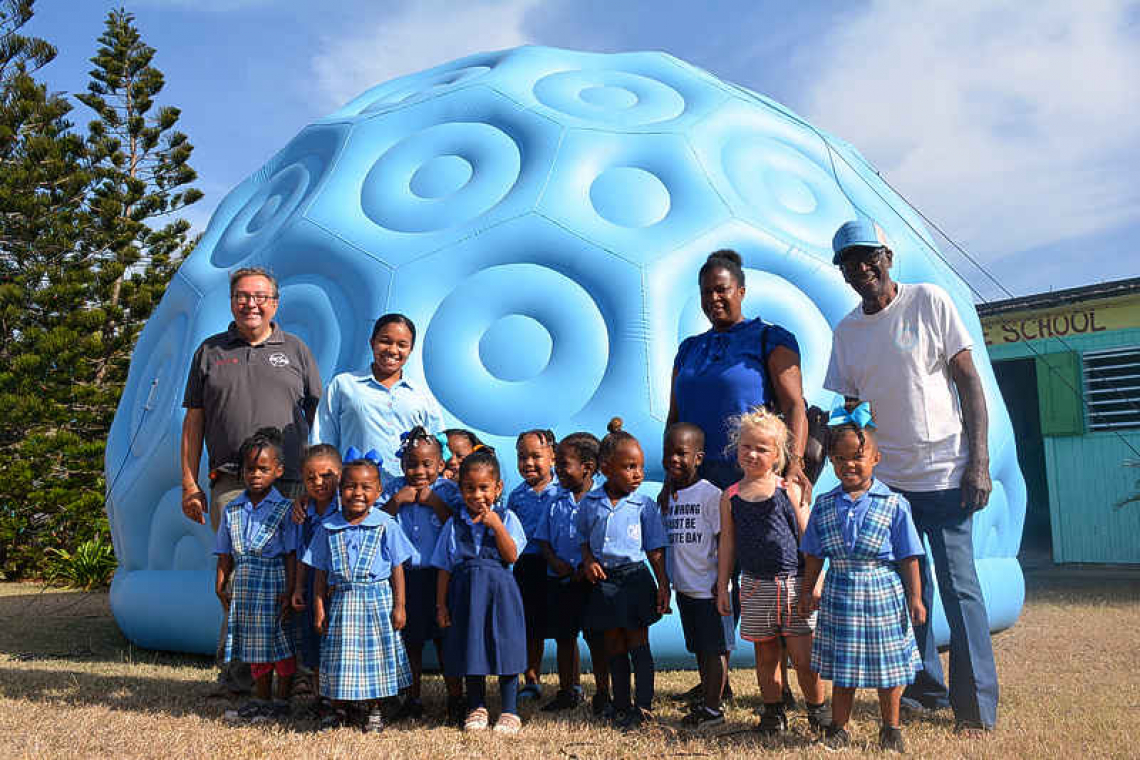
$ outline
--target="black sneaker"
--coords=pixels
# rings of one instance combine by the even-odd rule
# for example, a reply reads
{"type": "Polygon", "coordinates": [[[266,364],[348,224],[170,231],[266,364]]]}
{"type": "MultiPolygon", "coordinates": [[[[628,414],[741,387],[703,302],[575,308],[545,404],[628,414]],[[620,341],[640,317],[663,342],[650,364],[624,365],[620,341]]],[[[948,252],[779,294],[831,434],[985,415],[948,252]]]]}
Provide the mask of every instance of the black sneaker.
{"type": "Polygon", "coordinates": [[[540,712],[554,712],[572,709],[577,707],[581,702],[581,697],[576,691],[565,691],[559,690],[554,698],[540,708],[540,712]]]}
{"type": "Polygon", "coordinates": [[[628,709],[616,709],[613,716],[613,728],[623,731],[631,731],[640,727],[644,720],[643,712],[634,706],[628,709]]]}
{"type": "Polygon", "coordinates": [[[448,726],[462,727],[465,721],[466,715],[466,701],[462,695],[456,696],[448,696],[446,707],[446,721],[448,726]]]}
{"type": "Polygon", "coordinates": [[[595,694],[591,700],[591,710],[593,717],[600,719],[612,719],[614,712],[614,707],[608,695],[602,694],[595,694]]]}
{"type": "Polygon", "coordinates": [[[852,742],[848,733],[844,728],[830,725],[825,729],[822,742],[825,749],[832,751],[839,751],[849,747],[852,742]]]}
{"type": "Polygon", "coordinates": [[[831,724],[832,717],[830,708],[826,703],[816,706],[806,704],[807,717],[810,729],[814,732],[818,732],[822,731],[831,724]]]}
{"type": "Polygon", "coordinates": [[[367,734],[372,733],[378,733],[384,730],[385,725],[381,709],[377,703],[370,707],[362,728],[363,733],[367,734]]]}
{"type": "Polygon", "coordinates": [[[892,751],[905,754],[906,750],[902,735],[901,729],[897,727],[882,726],[879,733],[879,740],[880,748],[884,751],[892,751]]]}
{"type": "Polygon", "coordinates": [[[392,721],[400,721],[405,720],[418,721],[423,719],[424,713],[422,702],[418,699],[408,698],[405,699],[399,708],[392,717],[392,721]]]}
{"type": "Polygon", "coordinates": [[[222,717],[229,722],[260,722],[268,720],[270,709],[270,703],[260,700],[254,699],[246,702],[240,707],[235,710],[226,710],[222,717]]]}
{"type": "Polygon", "coordinates": [[[772,704],[765,704],[757,729],[763,735],[767,737],[773,737],[783,733],[787,728],[787,718],[782,703],[776,703],[772,704]]]}
{"type": "Polygon", "coordinates": [[[284,721],[289,719],[292,714],[291,703],[287,700],[274,699],[267,712],[269,718],[273,720],[284,721]]]}
{"type": "Polygon", "coordinates": [[[699,732],[706,731],[724,724],[725,720],[723,711],[710,709],[706,706],[702,705],[692,710],[682,721],[683,724],[693,728],[699,732]]]}

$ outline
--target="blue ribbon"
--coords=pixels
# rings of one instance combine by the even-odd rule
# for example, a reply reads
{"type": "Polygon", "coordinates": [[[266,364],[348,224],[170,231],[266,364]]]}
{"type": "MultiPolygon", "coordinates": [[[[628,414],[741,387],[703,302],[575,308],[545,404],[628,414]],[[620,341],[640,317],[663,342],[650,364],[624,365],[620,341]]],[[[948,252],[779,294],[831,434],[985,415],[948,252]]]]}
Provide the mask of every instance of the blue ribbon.
{"type": "Polygon", "coordinates": [[[350,446],[344,455],[344,461],[349,462],[362,459],[370,461],[380,467],[382,463],[382,458],[377,450],[371,449],[364,453],[354,446],[350,446]]]}
{"type": "Polygon", "coordinates": [[[445,463],[452,458],[452,453],[451,453],[448,445],[447,436],[443,433],[437,433],[435,437],[441,448],[441,460],[445,463]]]}
{"type": "Polygon", "coordinates": [[[847,424],[852,424],[861,429],[875,429],[876,425],[873,421],[869,402],[862,402],[849,412],[842,405],[832,410],[828,422],[828,426],[835,426],[847,424]]]}

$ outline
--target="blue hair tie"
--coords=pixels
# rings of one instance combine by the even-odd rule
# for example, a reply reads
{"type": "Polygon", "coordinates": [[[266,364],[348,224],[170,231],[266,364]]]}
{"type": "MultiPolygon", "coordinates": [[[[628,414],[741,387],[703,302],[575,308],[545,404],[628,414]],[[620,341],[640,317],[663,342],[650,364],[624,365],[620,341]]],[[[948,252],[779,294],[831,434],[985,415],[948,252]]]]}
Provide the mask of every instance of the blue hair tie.
{"type": "Polygon", "coordinates": [[[865,401],[859,404],[853,409],[849,411],[842,405],[832,410],[828,422],[828,426],[837,426],[847,424],[851,424],[860,429],[875,429],[876,427],[872,417],[870,403],[865,401]]]}
{"type": "Polygon", "coordinates": [[[354,446],[350,446],[344,455],[344,462],[350,462],[363,459],[374,463],[379,468],[382,464],[382,457],[376,449],[371,449],[364,453],[354,446]]]}
{"type": "Polygon", "coordinates": [[[435,440],[439,443],[441,451],[441,460],[446,463],[450,459],[452,458],[452,454],[449,448],[446,434],[442,433],[437,433],[435,436],[435,440]]]}

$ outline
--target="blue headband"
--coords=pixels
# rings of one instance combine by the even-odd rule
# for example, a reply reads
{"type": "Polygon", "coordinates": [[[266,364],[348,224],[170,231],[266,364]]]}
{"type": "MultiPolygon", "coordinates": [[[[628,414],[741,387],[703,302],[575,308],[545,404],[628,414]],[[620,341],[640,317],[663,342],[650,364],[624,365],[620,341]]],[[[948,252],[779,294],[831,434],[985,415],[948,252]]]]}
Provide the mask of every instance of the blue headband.
{"type": "Polygon", "coordinates": [[[862,402],[849,412],[842,405],[832,410],[831,414],[828,420],[828,426],[837,426],[847,424],[851,424],[860,429],[876,429],[873,419],[869,402],[862,402]]]}

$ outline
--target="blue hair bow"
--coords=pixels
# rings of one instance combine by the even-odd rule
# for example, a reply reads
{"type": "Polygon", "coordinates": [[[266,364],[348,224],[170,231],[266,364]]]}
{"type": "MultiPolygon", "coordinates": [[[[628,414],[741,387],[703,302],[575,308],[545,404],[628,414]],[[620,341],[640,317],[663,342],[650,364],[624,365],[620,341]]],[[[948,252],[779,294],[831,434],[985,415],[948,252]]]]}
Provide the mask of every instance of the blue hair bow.
{"type": "Polygon", "coordinates": [[[845,424],[851,424],[861,429],[876,429],[872,416],[870,402],[862,402],[849,412],[843,405],[832,410],[828,422],[828,426],[837,426],[845,424]]]}
{"type": "MultiPolygon", "coordinates": [[[[440,433],[433,436],[425,432],[421,434],[417,434],[417,438],[429,440],[433,439],[437,441],[441,450],[441,460],[445,462],[451,458],[451,453],[448,447],[446,434],[440,433]]],[[[400,445],[396,453],[397,457],[402,460],[411,444],[410,435],[411,431],[406,431],[400,434],[400,445]]]]}
{"type": "Polygon", "coordinates": [[[441,447],[441,460],[446,463],[450,459],[452,458],[452,454],[449,448],[446,434],[442,433],[436,433],[435,438],[441,447]]]}
{"type": "Polygon", "coordinates": [[[354,446],[350,446],[344,455],[344,461],[349,462],[362,459],[370,461],[380,467],[382,463],[382,457],[375,449],[371,449],[363,453],[354,446]]]}

